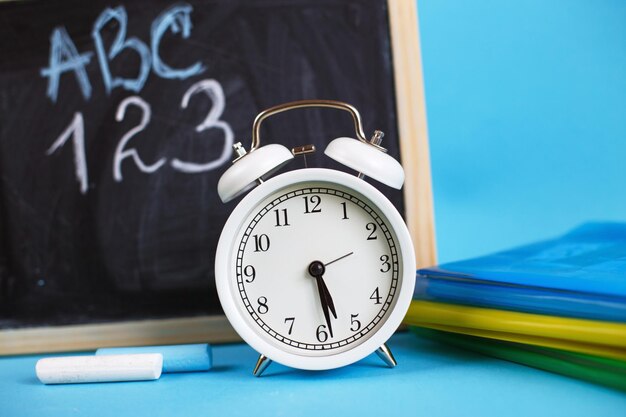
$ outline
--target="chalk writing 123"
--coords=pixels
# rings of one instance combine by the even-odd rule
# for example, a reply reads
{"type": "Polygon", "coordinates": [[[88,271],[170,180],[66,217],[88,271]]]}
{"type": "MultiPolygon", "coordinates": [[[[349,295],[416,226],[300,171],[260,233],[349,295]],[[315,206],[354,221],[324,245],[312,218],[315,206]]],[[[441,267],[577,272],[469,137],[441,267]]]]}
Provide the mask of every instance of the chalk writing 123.
{"type": "MultiPolygon", "coordinates": [[[[216,80],[206,79],[193,84],[184,94],[181,103],[181,109],[186,109],[192,96],[201,93],[205,95],[212,101],[212,105],[206,117],[196,128],[196,132],[200,133],[213,128],[222,130],[224,137],[224,143],[222,152],[218,158],[202,164],[184,161],[177,158],[171,159],[170,164],[173,169],[186,173],[199,173],[214,169],[225,163],[230,157],[234,140],[234,134],[229,124],[219,119],[223,112],[225,105],[225,99],[222,87],[216,80]]],[[[141,119],[139,123],[124,134],[117,145],[114,156],[112,169],[114,181],[122,182],[122,163],[126,158],[131,158],[142,172],[152,173],[158,170],[168,161],[165,157],[151,163],[147,163],[142,160],[136,148],[129,146],[129,142],[149,125],[152,113],[150,105],[145,100],[138,96],[131,96],[124,99],[118,106],[115,117],[118,122],[124,121],[127,109],[131,106],[137,107],[141,112],[141,119]]],[[[88,169],[85,148],[84,120],[82,112],[76,112],[68,127],[61,133],[47,151],[47,155],[51,155],[60,148],[71,138],[73,146],[76,179],[79,183],[81,193],[85,194],[88,189],[88,169]]]]}

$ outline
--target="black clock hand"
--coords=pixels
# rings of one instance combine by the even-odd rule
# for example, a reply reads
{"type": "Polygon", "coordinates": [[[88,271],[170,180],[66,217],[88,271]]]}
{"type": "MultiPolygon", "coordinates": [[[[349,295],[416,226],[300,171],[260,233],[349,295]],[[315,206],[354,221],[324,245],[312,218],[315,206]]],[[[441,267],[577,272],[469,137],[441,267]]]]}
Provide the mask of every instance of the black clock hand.
{"type": "MultiPolygon", "coordinates": [[[[355,252],[351,252],[324,264],[318,261],[311,263],[309,267],[309,273],[316,278],[322,304],[326,304],[327,307],[322,306],[326,315],[328,310],[329,308],[336,320],[337,315],[334,303],[329,291],[323,279],[323,274],[325,271],[325,267],[329,265],[347,257],[353,254],[355,252]]],[[[327,322],[330,328],[330,322],[327,322]]]]}
{"type": "Polygon", "coordinates": [[[329,306],[327,300],[326,294],[324,290],[325,285],[322,276],[315,276],[319,294],[323,312],[328,328],[331,337],[333,337],[332,325],[331,324],[329,310],[329,306]]]}
{"type": "Polygon", "coordinates": [[[314,261],[309,265],[308,270],[309,274],[315,278],[322,308],[329,331],[331,337],[333,337],[332,326],[331,324],[329,310],[332,310],[333,316],[337,317],[336,314],[334,304],[323,279],[323,275],[325,271],[325,265],[319,261],[314,261]]]}
{"type": "MultiPolygon", "coordinates": [[[[335,318],[336,320],[337,316],[337,315],[332,297],[323,279],[321,281],[322,287],[325,293],[326,297],[326,301],[330,310],[335,318]]],[[[325,267],[329,265],[345,258],[355,253],[351,252],[347,254],[333,260],[323,265],[325,271],[325,267]]]]}
{"type": "Polygon", "coordinates": [[[325,293],[326,297],[326,300],[327,304],[335,319],[337,319],[337,316],[333,300],[322,276],[320,276],[320,283],[322,284],[322,288],[325,293]]]}

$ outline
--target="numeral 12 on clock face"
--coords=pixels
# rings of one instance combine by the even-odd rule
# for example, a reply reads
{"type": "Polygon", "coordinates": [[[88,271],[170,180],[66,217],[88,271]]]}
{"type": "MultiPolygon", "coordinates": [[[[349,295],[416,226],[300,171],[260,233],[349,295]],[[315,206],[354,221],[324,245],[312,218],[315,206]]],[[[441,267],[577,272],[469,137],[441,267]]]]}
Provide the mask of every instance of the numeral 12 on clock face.
{"type": "Polygon", "coordinates": [[[313,182],[296,184],[275,192],[257,205],[247,217],[236,238],[233,263],[236,279],[232,284],[238,300],[238,307],[251,325],[256,327],[267,341],[282,349],[309,356],[326,355],[349,349],[368,339],[384,323],[396,300],[396,292],[401,274],[397,240],[385,217],[375,205],[355,191],[331,184],[313,182]]]}

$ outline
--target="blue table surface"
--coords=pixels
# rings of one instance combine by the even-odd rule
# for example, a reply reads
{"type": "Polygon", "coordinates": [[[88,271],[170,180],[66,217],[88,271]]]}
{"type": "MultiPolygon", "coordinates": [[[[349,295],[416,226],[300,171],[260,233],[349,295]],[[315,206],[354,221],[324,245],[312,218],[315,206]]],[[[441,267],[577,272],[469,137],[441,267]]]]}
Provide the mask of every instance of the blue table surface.
{"type": "Polygon", "coordinates": [[[623,416],[626,409],[626,395],[606,388],[435,343],[409,333],[394,335],[389,344],[400,364],[394,369],[387,369],[374,354],[346,368],[317,372],[296,370],[273,363],[261,378],[254,378],[250,372],[258,355],[248,345],[240,344],[214,346],[214,369],[205,373],[164,374],[158,381],[44,386],[36,379],[34,367],[41,355],[6,357],[0,359],[0,417],[51,416],[207,416],[212,415],[255,416],[383,415],[466,416],[564,415],[569,416],[623,416]]]}

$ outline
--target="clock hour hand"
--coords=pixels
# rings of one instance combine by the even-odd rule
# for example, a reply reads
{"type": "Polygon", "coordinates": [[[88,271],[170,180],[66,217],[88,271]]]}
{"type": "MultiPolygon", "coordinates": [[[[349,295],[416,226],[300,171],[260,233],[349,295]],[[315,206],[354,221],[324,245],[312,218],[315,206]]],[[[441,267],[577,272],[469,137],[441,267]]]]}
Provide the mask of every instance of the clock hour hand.
{"type": "MultiPolygon", "coordinates": [[[[324,291],[327,304],[335,319],[337,318],[337,315],[332,297],[323,279],[320,280],[323,291],[324,291]]],[[[316,265],[319,269],[325,271],[325,267],[329,265],[345,258],[349,256],[354,254],[354,252],[350,252],[333,260],[323,264],[323,268],[320,268],[316,265]]],[[[312,273],[311,270],[308,272],[312,273]]],[[[315,272],[320,272],[316,270],[315,272]]],[[[321,273],[320,276],[321,278],[321,273]]]]}
{"type": "Polygon", "coordinates": [[[320,283],[322,284],[322,288],[325,293],[326,297],[326,300],[327,304],[335,319],[337,319],[337,315],[334,304],[333,300],[323,278],[320,275],[320,283]]]}
{"type": "MultiPolygon", "coordinates": [[[[324,291],[326,295],[326,299],[328,306],[334,317],[336,320],[337,315],[332,297],[325,283],[322,278],[321,283],[324,291]]],[[[346,254],[324,264],[323,263],[323,268],[319,269],[325,271],[325,267],[329,265],[345,258],[349,256],[354,254],[354,252],[350,252],[346,254]]],[[[319,271],[314,271],[317,272],[319,271]]]]}
{"type": "Polygon", "coordinates": [[[333,301],[323,279],[323,275],[325,271],[325,267],[323,263],[319,261],[314,261],[309,265],[308,270],[309,274],[315,278],[322,308],[329,332],[330,336],[333,337],[332,326],[331,324],[329,310],[332,311],[334,317],[337,317],[333,301]]]}
{"type": "Polygon", "coordinates": [[[329,311],[329,307],[324,289],[324,284],[322,276],[315,276],[317,285],[323,312],[328,328],[330,336],[333,337],[333,333],[332,328],[329,311]]]}

